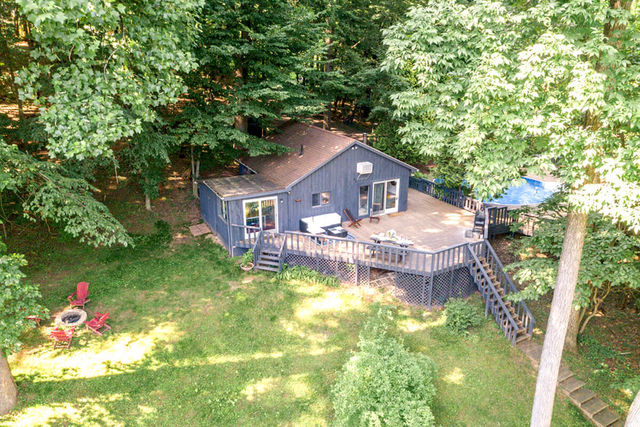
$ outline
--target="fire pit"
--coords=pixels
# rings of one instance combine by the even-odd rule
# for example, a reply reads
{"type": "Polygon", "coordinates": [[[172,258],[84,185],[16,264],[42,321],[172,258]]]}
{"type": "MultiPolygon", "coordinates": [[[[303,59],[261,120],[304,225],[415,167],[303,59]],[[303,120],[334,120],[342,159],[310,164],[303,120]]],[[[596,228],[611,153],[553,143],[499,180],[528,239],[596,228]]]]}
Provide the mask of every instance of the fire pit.
{"type": "Polygon", "coordinates": [[[56,325],[64,327],[72,327],[80,325],[87,319],[87,314],[84,310],[78,309],[69,309],[64,311],[57,316],[55,320],[56,325]]]}

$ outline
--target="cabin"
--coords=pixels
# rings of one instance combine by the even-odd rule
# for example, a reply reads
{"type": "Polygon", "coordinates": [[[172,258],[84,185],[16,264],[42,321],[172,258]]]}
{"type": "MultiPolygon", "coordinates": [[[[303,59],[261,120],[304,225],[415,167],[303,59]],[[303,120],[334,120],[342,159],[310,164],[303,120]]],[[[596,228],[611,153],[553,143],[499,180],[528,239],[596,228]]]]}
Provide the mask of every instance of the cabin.
{"type": "Polygon", "coordinates": [[[506,224],[506,208],[488,207],[456,190],[448,189],[431,181],[412,177],[414,168],[348,136],[302,123],[287,123],[270,139],[288,149],[283,155],[269,155],[240,159],[240,174],[236,176],[203,180],[199,184],[202,218],[219,237],[232,256],[252,250],[254,269],[280,272],[285,265],[306,267],[354,285],[389,286],[396,297],[408,303],[424,307],[443,306],[451,297],[465,297],[479,291],[485,302],[485,315],[492,314],[506,337],[514,345],[532,337],[535,321],[524,301],[513,302],[504,298],[518,291],[486,237],[491,234],[491,228],[506,224]],[[348,209],[357,225],[344,212],[348,209]],[[480,236],[473,234],[478,228],[480,236]]]}
{"type": "Polygon", "coordinates": [[[243,238],[236,233],[248,233],[254,229],[278,232],[293,231],[318,232],[318,226],[335,228],[335,235],[345,237],[346,231],[340,229],[341,223],[347,220],[344,210],[349,209],[353,216],[360,219],[406,211],[407,207],[409,179],[415,168],[351,137],[304,123],[287,122],[270,140],[287,148],[285,153],[239,159],[240,175],[229,177],[206,179],[199,183],[200,204],[202,218],[218,235],[232,256],[240,254],[246,248],[236,247],[235,242],[243,238]]]}

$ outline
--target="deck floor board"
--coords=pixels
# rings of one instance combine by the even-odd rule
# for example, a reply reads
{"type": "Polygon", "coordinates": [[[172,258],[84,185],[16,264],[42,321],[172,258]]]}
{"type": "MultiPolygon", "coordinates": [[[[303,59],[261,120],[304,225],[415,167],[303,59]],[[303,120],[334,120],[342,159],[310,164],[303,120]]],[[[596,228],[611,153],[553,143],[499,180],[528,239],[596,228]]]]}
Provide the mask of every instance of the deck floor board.
{"type": "Polygon", "coordinates": [[[372,222],[367,218],[362,219],[358,228],[349,226],[349,221],[343,223],[343,227],[359,240],[370,241],[371,235],[393,229],[401,236],[414,242],[412,248],[433,251],[462,243],[478,241],[478,239],[465,237],[465,232],[473,228],[474,214],[440,201],[432,197],[413,189],[409,189],[408,198],[408,209],[404,212],[380,216],[380,222],[372,222]]]}

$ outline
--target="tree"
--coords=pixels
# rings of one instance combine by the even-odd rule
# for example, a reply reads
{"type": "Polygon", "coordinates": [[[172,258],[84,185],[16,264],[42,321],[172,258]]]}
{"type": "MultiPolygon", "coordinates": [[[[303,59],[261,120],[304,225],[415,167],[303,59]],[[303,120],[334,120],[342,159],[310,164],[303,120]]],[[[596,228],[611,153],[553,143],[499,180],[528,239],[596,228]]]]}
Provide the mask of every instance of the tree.
{"type": "Polygon", "coordinates": [[[1,250],[0,261],[0,416],[7,413],[17,404],[17,389],[9,367],[7,359],[8,355],[18,350],[20,346],[20,336],[29,329],[35,327],[35,322],[24,317],[31,315],[43,316],[47,314],[46,309],[39,305],[40,294],[37,286],[22,281],[25,275],[19,269],[27,264],[23,256],[18,254],[6,254],[4,244],[0,241],[1,250]]]}
{"type": "Polygon", "coordinates": [[[640,127],[640,111],[635,106],[640,69],[636,56],[637,15],[629,12],[630,2],[592,2],[569,1],[561,4],[545,1],[534,4],[478,1],[470,5],[437,0],[423,8],[411,8],[405,22],[390,28],[384,35],[388,49],[385,67],[402,78],[404,87],[392,96],[396,118],[405,122],[400,131],[404,140],[424,145],[428,151],[456,156],[467,168],[466,178],[480,198],[499,194],[526,169],[530,171],[551,170],[563,181],[569,190],[566,226],[553,299],[537,383],[531,423],[536,426],[550,425],[559,367],[580,266],[588,212],[597,212],[636,232],[640,230],[640,127]]]}
{"type": "MultiPolygon", "coordinates": [[[[565,349],[576,351],[571,346],[577,342],[577,334],[583,332],[592,318],[601,313],[601,308],[606,298],[618,289],[640,289],[640,262],[638,258],[640,251],[640,238],[613,224],[609,219],[598,214],[593,213],[588,216],[584,245],[571,319],[569,323],[565,349]]],[[[566,204],[562,203],[562,196],[534,210],[538,220],[535,235],[522,240],[518,250],[521,260],[508,267],[516,270],[514,278],[530,284],[518,294],[518,298],[529,299],[537,299],[554,288],[566,225],[566,204]]]]}
{"type": "Polygon", "coordinates": [[[52,2],[47,0],[17,0],[21,12],[33,26],[31,34],[35,47],[30,50],[31,62],[19,72],[16,81],[21,91],[22,99],[32,101],[41,108],[39,117],[48,135],[48,147],[52,155],[70,158],[80,158],[111,155],[111,143],[141,132],[144,122],[153,122],[157,116],[154,108],[174,102],[186,89],[178,71],[188,72],[196,65],[190,52],[195,16],[200,0],[184,0],[159,3],[153,0],[102,2],[86,0],[52,2]]]}
{"type": "Polygon", "coordinates": [[[640,392],[638,392],[631,406],[625,423],[625,427],[632,427],[636,426],[640,424],[640,392]]]}
{"type": "Polygon", "coordinates": [[[152,211],[151,204],[151,200],[159,196],[159,185],[166,180],[164,170],[170,163],[169,153],[175,145],[175,138],[166,132],[159,123],[154,124],[145,124],[143,132],[132,137],[127,146],[123,151],[122,155],[132,174],[138,181],[143,191],[145,199],[145,207],[148,211],[152,211]]]}
{"type": "Polygon", "coordinates": [[[314,55],[320,48],[320,30],[311,20],[312,16],[307,9],[284,0],[257,0],[236,2],[227,0],[207,0],[198,21],[201,29],[193,52],[200,66],[185,77],[189,90],[189,98],[182,106],[173,126],[180,142],[189,145],[193,151],[192,180],[197,179],[197,163],[205,145],[213,155],[224,153],[246,151],[251,155],[265,154],[281,148],[261,138],[282,118],[301,118],[321,111],[322,104],[308,86],[304,85],[302,77],[310,73],[314,55]]]}

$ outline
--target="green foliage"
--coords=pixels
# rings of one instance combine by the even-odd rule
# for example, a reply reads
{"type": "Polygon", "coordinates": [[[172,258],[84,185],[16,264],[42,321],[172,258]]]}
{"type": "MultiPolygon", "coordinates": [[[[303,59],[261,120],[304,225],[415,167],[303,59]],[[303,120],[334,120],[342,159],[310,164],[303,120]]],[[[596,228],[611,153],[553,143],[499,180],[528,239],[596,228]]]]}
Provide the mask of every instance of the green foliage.
{"type": "Polygon", "coordinates": [[[424,163],[426,160],[425,156],[420,155],[415,145],[404,143],[398,134],[399,123],[388,119],[384,119],[376,126],[375,131],[376,139],[374,145],[375,148],[407,163],[414,164],[424,163]]]}
{"type": "Polygon", "coordinates": [[[446,318],[445,325],[453,332],[459,334],[468,334],[469,328],[474,328],[482,324],[483,319],[483,315],[478,307],[461,298],[450,298],[445,304],[445,312],[446,318]]]}
{"type": "MultiPolygon", "coordinates": [[[[598,214],[589,214],[574,303],[583,312],[582,317],[586,321],[591,314],[597,314],[603,301],[610,293],[612,289],[640,289],[640,237],[630,233],[612,223],[610,219],[598,214]]],[[[566,204],[562,205],[562,199],[555,199],[537,209],[535,213],[539,218],[534,236],[523,238],[515,249],[521,260],[508,266],[508,269],[514,271],[514,277],[521,282],[527,283],[527,287],[519,293],[515,299],[537,299],[554,288],[560,254],[562,250],[564,230],[566,225],[566,204]]]]}
{"type": "Polygon", "coordinates": [[[397,91],[391,96],[395,118],[403,122],[400,133],[404,142],[420,146],[423,153],[455,158],[466,167],[465,177],[480,199],[499,194],[526,170],[531,174],[543,169],[555,172],[571,191],[568,200],[572,208],[585,212],[599,212],[638,231],[640,227],[640,159],[640,111],[637,107],[637,86],[640,79],[640,66],[637,61],[638,13],[627,10],[631,2],[583,1],[518,3],[483,0],[471,3],[439,0],[410,10],[405,21],[384,32],[387,56],[383,67],[398,78],[397,91]]]}
{"type": "Polygon", "coordinates": [[[60,225],[65,232],[82,241],[94,246],[120,244],[128,245],[131,240],[122,226],[111,214],[105,205],[95,200],[92,193],[95,189],[83,179],[72,176],[61,164],[39,160],[18,150],[17,146],[5,144],[0,138],[0,191],[4,193],[12,193],[19,195],[24,215],[28,219],[34,221],[38,218],[60,225]]]}
{"type": "Polygon", "coordinates": [[[279,272],[277,276],[278,280],[288,281],[295,280],[306,282],[312,284],[320,284],[332,287],[340,287],[340,281],[337,277],[324,275],[316,271],[303,266],[294,266],[292,267],[285,264],[281,272],[279,272]]]}
{"type": "Polygon", "coordinates": [[[143,127],[143,132],[132,137],[127,146],[121,153],[126,165],[131,172],[133,176],[139,183],[145,195],[150,199],[155,198],[159,196],[159,184],[166,181],[165,167],[170,164],[169,154],[176,148],[176,139],[167,133],[166,129],[163,129],[160,123],[148,124],[147,122],[143,127]]]}
{"type": "Polygon", "coordinates": [[[393,318],[390,307],[377,306],[373,316],[365,325],[361,333],[357,351],[346,364],[333,389],[333,400],[337,425],[351,426],[355,425],[372,426],[388,425],[393,426],[435,426],[435,421],[430,407],[436,392],[434,384],[436,373],[435,364],[426,355],[408,352],[400,342],[388,334],[388,327],[393,318]]]}
{"type": "Polygon", "coordinates": [[[4,250],[0,250],[0,352],[6,357],[20,348],[20,338],[23,333],[36,325],[33,321],[25,319],[26,316],[35,315],[45,319],[49,312],[38,303],[41,297],[38,286],[23,281],[25,275],[21,270],[27,263],[23,256],[18,254],[5,254],[4,250]]]}
{"type": "Polygon", "coordinates": [[[225,0],[206,0],[202,12],[197,18],[201,29],[197,37],[194,52],[199,64],[198,69],[184,77],[189,89],[190,101],[175,119],[175,131],[181,143],[199,147],[206,145],[209,149],[203,153],[214,158],[222,155],[230,159],[244,151],[251,155],[259,155],[283,149],[266,140],[247,132],[248,124],[256,124],[268,132],[273,129],[273,123],[284,118],[300,118],[320,112],[323,104],[301,79],[312,70],[314,56],[319,55],[321,31],[312,21],[313,15],[305,7],[283,0],[259,0],[236,2],[225,0]]]}
{"type": "Polygon", "coordinates": [[[253,249],[250,249],[244,253],[241,257],[241,265],[246,267],[253,263],[254,259],[253,249]]]}
{"type": "Polygon", "coordinates": [[[21,13],[32,25],[31,33],[35,46],[30,52],[32,61],[20,71],[16,82],[21,88],[21,95],[24,100],[31,100],[41,107],[39,119],[43,124],[48,135],[48,146],[52,153],[60,157],[80,158],[110,155],[112,143],[142,132],[144,122],[153,122],[157,116],[154,108],[174,102],[186,90],[178,71],[187,72],[196,66],[190,50],[194,28],[194,15],[201,4],[201,0],[177,0],[158,2],[154,0],[101,2],[86,0],[66,0],[53,2],[48,0],[17,0],[21,13]]]}

